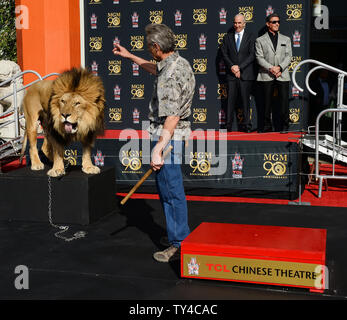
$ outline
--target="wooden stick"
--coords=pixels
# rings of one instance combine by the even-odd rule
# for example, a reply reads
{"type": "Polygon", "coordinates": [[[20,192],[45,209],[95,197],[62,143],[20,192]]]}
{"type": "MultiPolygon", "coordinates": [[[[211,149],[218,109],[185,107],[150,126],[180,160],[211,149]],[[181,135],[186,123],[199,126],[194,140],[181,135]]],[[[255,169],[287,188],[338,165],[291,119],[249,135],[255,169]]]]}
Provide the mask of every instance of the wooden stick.
{"type": "MultiPolygon", "coordinates": [[[[125,203],[130,197],[142,184],[151,174],[153,171],[153,169],[151,167],[144,175],[129,192],[123,199],[120,203],[122,204],[120,205],[124,205],[125,203]]],[[[170,152],[173,147],[170,145],[164,153],[163,155],[163,159],[165,159],[170,152]]]]}

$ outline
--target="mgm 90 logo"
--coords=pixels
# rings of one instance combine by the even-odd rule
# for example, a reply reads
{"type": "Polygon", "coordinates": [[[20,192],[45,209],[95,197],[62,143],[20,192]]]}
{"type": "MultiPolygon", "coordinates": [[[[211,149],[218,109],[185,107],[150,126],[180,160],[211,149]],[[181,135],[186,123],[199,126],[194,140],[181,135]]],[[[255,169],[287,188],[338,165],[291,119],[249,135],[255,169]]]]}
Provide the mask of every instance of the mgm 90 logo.
{"type": "Polygon", "coordinates": [[[289,118],[291,123],[293,123],[297,124],[299,122],[300,118],[300,108],[290,108],[289,111],[289,118]]]}
{"type": "Polygon", "coordinates": [[[70,164],[68,165],[76,166],[77,164],[77,160],[78,156],[77,154],[77,150],[67,149],[68,150],[64,150],[64,160],[68,162],[70,164]]]}
{"type": "Polygon", "coordinates": [[[194,20],[193,24],[206,24],[207,22],[207,9],[193,9],[193,20],[194,20]]]}
{"type": "Polygon", "coordinates": [[[207,119],[207,108],[193,108],[193,123],[205,124],[207,119]]]}
{"type": "Polygon", "coordinates": [[[207,176],[211,175],[209,171],[210,171],[211,167],[212,153],[210,152],[190,152],[190,159],[191,159],[189,164],[193,171],[189,174],[192,175],[207,176]]]}
{"type": "Polygon", "coordinates": [[[223,40],[225,36],[227,33],[218,33],[217,36],[217,41],[218,45],[221,45],[223,42],[223,40]]]}
{"type": "Polygon", "coordinates": [[[122,122],[122,108],[109,108],[109,118],[111,123],[118,123],[122,122]]]}
{"type": "Polygon", "coordinates": [[[187,49],[187,34],[176,34],[175,37],[175,49],[179,50],[183,50],[187,49]]]}
{"type": "MultiPolygon", "coordinates": [[[[302,57],[300,56],[292,56],[291,61],[291,62],[288,68],[289,72],[293,72],[293,71],[298,64],[302,61],[302,57]]],[[[298,68],[297,72],[301,72],[300,68],[298,68]]]]}
{"type": "Polygon", "coordinates": [[[109,75],[121,75],[121,69],[122,61],[120,60],[111,60],[113,61],[109,61],[108,64],[109,75]]]}
{"type": "Polygon", "coordinates": [[[103,38],[101,37],[90,37],[89,42],[90,52],[98,52],[102,51],[102,44],[103,38]]]}
{"type": "Polygon", "coordinates": [[[108,19],[107,17],[108,26],[109,28],[116,27],[120,27],[121,17],[121,13],[119,12],[111,12],[113,13],[108,13],[108,19]]]}
{"type": "Polygon", "coordinates": [[[142,166],[142,151],[140,150],[122,150],[120,159],[121,163],[124,167],[122,173],[140,173],[139,169],[140,170],[142,166]]]}
{"type": "Polygon", "coordinates": [[[303,7],[303,4],[287,4],[287,11],[286,9],[287,19],[288,21],[295,20],[301,20],[303,7]]]}
{"type": "Polygon", "coordinates": [[[228,94],[227,91],[227,85],[224,83],[219,83],[217,89],[217,99],[221,99],[223,100],[227,99],[228,94]]]}
{"type": "Polygon", "coordinates": [[[207,64],[208,60],[205,58],[203,59],[194,59],[193,62],[193,66],[194,74],[206,74],[207,72],[207,64]]]}
{"type": "Polygon", "coordinates": [[[144,49],[144,36],[131,36],[130,40],[130,44],[132,48],[131,47],[131,51],[143,51],[144,49]]]}
{"type": "Polygon", "coordinates": [[[159,11],[150,11],[149,15],[149,19],[152,24],[161,24],[163,21],[163,11],[161,10],[159,11]]]}
{"type": "Polygon", "coordinates": [[[287,170],[288,160],[288,155],[286,154],[278,154],[274,153],[274,154],[270,153],[272,154],[264,154],[264,158],[263,169],[267,172],[265,177],[263,178],[271,178],[284,179],[287,177],[283,174],[285,174],[287,170]]]}
{"type": "Polygon", "coordinates": [[[144,85],[142,84],[132,84],[131,86],[131,90],[132,98],[130,99],[144,99],[144,85]]]}
{"type": "Polygon", "coordinates": [[[243,7],[239,7],[239,14],[242,14],[244,17],[246,22],[253,22],[253,17],[254,7],[252,6],[247,6],[243,7]]]}

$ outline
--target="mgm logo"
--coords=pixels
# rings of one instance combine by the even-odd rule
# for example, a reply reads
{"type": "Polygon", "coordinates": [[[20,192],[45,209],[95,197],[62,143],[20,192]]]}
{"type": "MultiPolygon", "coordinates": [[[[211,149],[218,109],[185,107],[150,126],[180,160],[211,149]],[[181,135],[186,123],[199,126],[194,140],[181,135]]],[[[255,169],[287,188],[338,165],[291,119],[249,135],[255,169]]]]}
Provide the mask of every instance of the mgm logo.
{"type": "Polygon", "coordinates": [[[207,119],[207,108],[193,108],[193,123],[201,124],[205,124],[207,119]]]}
{"type": "Polygon", "coordinates": [[[149,19],[152,24],[161,24],[163,21],[163,11],[161,10],[157,11],[150,11],[149,15],[149,19]]]}
{"type": "Polygon", "coordinates": [[[122,108],[109,108],[109,118],[111,123],[118,123],[122,122],[122,108]]]}
{"type": "Polygon", "coordinates": [[[108,13],[108,17],[107,20],[108,24],[108,28],[112,28],[116,27],[116,28],[120,27],[121,17],[121,13],[119,12],[110,12],[112,13],[108,13]]]}
{"type": "Polygon", "coordinates": [[[78,156],[77,154],[77,150],[67,149],[68,150],[64,150],[64,160],[68,162],[68,164],[72,166],[76,166],[77,164],[77,160],[78,156]]]}
{"type": "Polygon", "coordinates": [[[91,37],[90,36],[89,41],[90,52],[100,52],[102,51],[103,39],[102,37],[91,37]]]}
{"type": "Polygon", "coordinates": [[[211,175],[209,171],[210,171],[211,167],[212,153],[210,152],[190,152],[190,159],[191,159],[189,164],[190,166],[193,170],[190,174],[192,176],[209,176],[211,175]]]}
{"type": "Polygon", "coordinates": [[[266,176],[263,177],[265,178],[281,179],[285,179],[288,177],[285,174],[287,170],[288,162],[288,156],[289,155],[285,154],[269,153],[271,154],[264,154],[264,159],[263,168],[266,172],[266,176]]]}
{"type": "Polygon", "coordinates": [[[132,48],[131,47],[131,51],[143,51],[144,49],[144,36],[131,36],[130,40],[130,44],[132,48]]]}
{"type": "Polygon", "coordinates": [[[222,45],[223,41],[224,38],[227,33],[218,33],[217,36],[217,42],[219,46],[222,45]]]}
{"type": "Polygon", "coordinates": [[[142,151],[140,150],[129,150],[125,151],[123,150],[121,154],[120,160],[123,167],[122,173],[142,173],[140,170],[142,166],[142,151]]]}
{"type": "Polygon", "coordinates": [[[207,24],[207,9],[193,9],[193,20],[194,20],[193,24],[207,24]]]}
{"type": "Polygon", "coordinates": [[[246,6],[244,7],[239,7],[239,14],[242,14],[244,16],[246,23],[249,22],[253,22],[254,12],[254,7],[252,6],[246,6]]]}
{"type": "MultiPolygon", "coordinates": [[[[292,56],[291,61],[291,62],[288,68],[289,72],[293,72],[296,66],[302,61],[302,57],[300,56],[292,56]]],[[[301,72],[300,66],[297,71],[297,72],[301,72]]]]}
{"type": "Polygon", "coordinates": [[[131,87],[131,95],[132,95],[131,99],[136,99],[136,100],[140,99],[144,99],[144,85],[142,84],[132,84],[131,87]]]}
{"type": "Polygon", "coordinates": [[[217,94],[217,99],[219,99],[223,100],[227,99],[228,95],[227,85],[224,83],[218,83],[217,94]]]}
{"type": "Polygon", "coordinates": [[[176,34],[175,37],[175,49],[179,50],[183,50],[187,49],[187,34],[176,34]]]}
{"type": "Polygon", "coordinates": [[[289,111],[289,118],[291,123],[293,123],[298,124],[300,119],[300,108],[290,108],[289,111]]]}
{"type": "Polygon", "coordinates": [[[108,61],[108,65],[109,75],[121,75],[121,69],[122,61],[120,60],[111,60],[113,61],[108,61]]]}
{"type": "Polygon", "coordinates": [[[303,6],[302,2],[301,4],[287,4],[286,15],[287,13],[287,21],[294,21],[301,20],[302,16],[303,6]]]}
{"type": "Polygon", "coordinates": [[[207,72],[207,65],[208,59],[206,58],[202,59],[194,59],[193,62],[193,66],[194,74],[206,74],[207,72]]]}

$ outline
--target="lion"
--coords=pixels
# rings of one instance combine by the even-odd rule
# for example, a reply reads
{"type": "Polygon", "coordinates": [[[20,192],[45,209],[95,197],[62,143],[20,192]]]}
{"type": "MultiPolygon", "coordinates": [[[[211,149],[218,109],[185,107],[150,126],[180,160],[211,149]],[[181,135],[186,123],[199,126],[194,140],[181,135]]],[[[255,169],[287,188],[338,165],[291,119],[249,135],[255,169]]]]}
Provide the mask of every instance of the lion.
{"type": "Polygon", "coordinates": [[[97,136],[104,132],[104,109],[105,101],[104,92],[104,87],[101,79],[86,69],[80,68],[81,69],[74,68],[66,71],[54,80],[43,80],[36,83],[29,87],[25,95],[23,102],[23,108],[26,121],[26,129],[22,152],[23,154],[26,147],[26,141],[29,140],[29,153],[31,161],[31,170],[44,170],[44,165],[39,158],[37,146],[37,129],[38,121],[40,121],[44,132],[44,141],[41,149],[48,159],[53,162],[53,167],[46,173],[52,177],[58,177],[65,174],[64,161],[64,147],[75,141],[81,142],[83,147],[82,160],[82,172],[89,174],[96,174],[100,173],[100,168],[94,166],[91,160],[91,151],[97,136]]]}

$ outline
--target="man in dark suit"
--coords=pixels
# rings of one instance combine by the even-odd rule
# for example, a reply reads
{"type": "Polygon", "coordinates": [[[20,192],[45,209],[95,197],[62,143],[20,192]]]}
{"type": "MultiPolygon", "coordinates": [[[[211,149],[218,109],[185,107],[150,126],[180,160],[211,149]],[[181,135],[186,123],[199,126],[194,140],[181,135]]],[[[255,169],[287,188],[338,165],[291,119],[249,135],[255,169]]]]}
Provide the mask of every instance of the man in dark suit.
{"type": "Polygon", "coordinates": [[[243,112],[243,120],[241,124],[242,128],[245,132],[251,132],[250,105],[250,96],[253,83],[255,79],[254,63],[255,59],[255,51],[254,47],[255,39],[252,33],[248,32],[245,28],[246,24],[243,14],[239,14],[234,17],[234,29],[225,36],[221,48],[222,57],[225,62],[226,66],[228,86],[228,101],[226,125],[228,131],[232,131],[232,122],[235,109],[238,98],[240,98],[243,112]]]}
{"type": "Polygon", "coordinates": [[[278,93],[278,106],[281,118],[281,127],[280,131],[284,133],[288,131],[289,123],[289,88],[290,76],[288,68],[291,62],[292,54],[291,42],[290,38],[279,33],[280,19],[276,12],[266,17],[266,24],[268,31],[263,35],[257,38],[255,43],[256,59],[259,66],[257,81],[260,86],[261,92],[264,99],[264,115],[259,122],[258,132],[265,132],[272,131],[271,110],[273,102],[274,89],[277,87],[278,93]]]}

